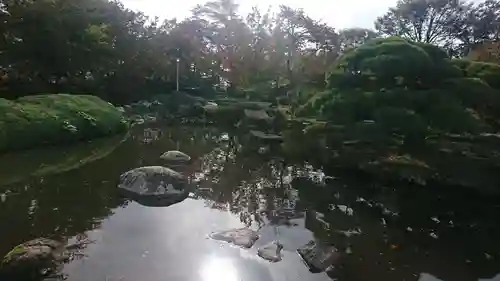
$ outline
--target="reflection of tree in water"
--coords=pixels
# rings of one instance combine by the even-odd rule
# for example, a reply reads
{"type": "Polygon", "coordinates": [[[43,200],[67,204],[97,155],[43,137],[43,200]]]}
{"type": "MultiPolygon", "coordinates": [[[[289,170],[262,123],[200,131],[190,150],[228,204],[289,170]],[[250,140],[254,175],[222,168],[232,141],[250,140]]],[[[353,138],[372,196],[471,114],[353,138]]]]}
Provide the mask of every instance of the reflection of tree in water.
{"type": "Polygon", "coordinates": [[[216,148],[201,158],[201,169],[204,178],[200,183],[198,195],[203,198],[207,199],[207,205],[213,208],[227,210],[239,215],[241,221],[248,225],[255,223],[260,227],[268,221],[272,223],[278,221],[272,218],[277,210],[295,208],[293,193],[288,179],[296,169],[287,167],[281,159],[271,154],[261,155],[254,151],[247,150],[248,142],[239,136],[232,135],[227,137],[220,137],[216,148]]]}
{"type": "Polygon", "coordinates": [[[369,183],[340,176],[339,178],[329,180],[327,184],[319,185],[310,180],[303,178],[295,179],[292,186],[299,190],[300,202],[307,210],[305,226],[312,231],[317,239],[331,243],[345,253],[342,265],[337,268],[337,272],[346,275],[346,280],[364,280],[370,276],[376,276],[393,280],[408,280],[422,272],[430,272],[445,280],[473,280],[479,272],[488,272],[492,277],[498,270],[490,252],[498,252],[499,246],[494,237],[498,237],[499,229],[497,224],[499,211],[489,200],[473,198],[472,194],[467,193],[468,199],[458,190],[435,189],[402,185],[394,186],[380,186],[375,183],[369,183]]]}
{"type": "MultiPolygon", "coordinates": [[[[116,157],[124,154],[122,149],[127,147],[119,147],[106,157],[98,159],[87,165],[62,173],[43,176],[24,180],[15,184],[3,186],[3,191],[8,193],[5,201],[0,204],[0,229],[2,229],[2,242],[0,246],[0,254],[4,254],[14,246],[28,240],[39,237],[44,237],[59,240],[99,227],[102,220],[112,214],[113,209],[126,203],[116,192],[116,186],[114,181],[110,180],[120,174],[124,168],[122,162],[116,157]]],[[[67,154],[67,158],[78,157],[81,153],[67,154]]]]}
{"type": "Polygon", "coordinates": [[[299,201],[296,189],[292,188],[292,179],[297,178],[303,178],[310,179],[315,182],[323,182],[325,177],[323,173],[315,171],[312,166],[300,163],[292,165],[287,164],[278,146],[263,154],[258,154],[258,148],[262,145],[244,135],[233,134],[222,134],[214,138],[217,140],[214,148],[200,158],[200,173],[191,177],[200,179],[199,188],[196,195],[207,200],[207,205],[214,209],[228,210],[239,215],[241,221],[247,225],[255,224],[260,227],[266,224],[293,225],[289,220],[303,217],[304,204],[299,201]]]}

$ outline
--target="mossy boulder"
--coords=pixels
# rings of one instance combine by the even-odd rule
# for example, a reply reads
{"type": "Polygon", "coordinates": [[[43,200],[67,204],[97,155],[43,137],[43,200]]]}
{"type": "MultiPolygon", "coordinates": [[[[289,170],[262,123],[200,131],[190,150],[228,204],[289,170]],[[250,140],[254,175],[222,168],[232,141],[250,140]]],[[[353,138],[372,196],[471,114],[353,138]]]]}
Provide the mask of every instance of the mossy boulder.
{"type": "Polygon", "coordinates": [[[0,151],[29,148],[37,146],[59,144],[91,139],[115,134],[127,130],[127,124],[124,120],[121,112],[111,104],[104,101],[97,97],[88,95],[49,94],[24,97],[13,101],[0,98],[0,151]]]}
{"type": "Polygon", "coordinates": [[[58,264],[66,259],[64,252],[64,245],[56,241],[43,238],[39,238],[29,241],[28,241],[15,247],[8,253],[4,257],[0,267],[1,273],[8,276],[25,277],[29,277],[34,278],[38,276],[43,276],[52,271],[56,268],[58,264]]]}

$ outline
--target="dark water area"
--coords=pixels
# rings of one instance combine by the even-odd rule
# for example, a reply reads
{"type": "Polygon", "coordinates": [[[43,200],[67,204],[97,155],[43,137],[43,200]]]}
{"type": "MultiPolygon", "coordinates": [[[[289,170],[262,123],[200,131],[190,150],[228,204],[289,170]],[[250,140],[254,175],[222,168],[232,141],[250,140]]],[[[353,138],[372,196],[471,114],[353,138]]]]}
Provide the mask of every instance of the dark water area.
{"type": "Polygon", "coordinates": [[[182,281],[350,280],[418,280],[423,272],[446,281],[476,280],[495,277],[500,271],[500,199],[451,188],[405,186],[401,184],[385,185],[330,171],[326,172],[305,163],[286,163],[279,151],[258,148],[263,146],[242,132],[225,132],[213,127],[171,127],[158,124],[145,124],[133,128],[129,135],[72,146],[22,152],[0,157],[0,252],[2,256],[19,243],[38,237],[45,237],[63,241],[87,238],[93,242],[82,250],[82,255],[62,267],[62,276],[71,281],[182,281]],[[169,150],[180,150],[191,156],[194,161],[178,170],[198,186],[185,201],[166,207],[148,207],[126,199],[118,194],[117,186],[119,175],[128,170],[142,166],[163,165],[159,155],[169,150]],[[311,240],[315,240],[334,245],[341,254],[340,260],[325,273],[311,273],[295,250],[311,240]],[[210,239],[208,234],[239,227],[249,227],[259,232],[260,238],[251,249],[244,249],[210,239]],[[284,246],[282,262],[271,263],[258,257],[257,248],[276,240],[284,246]],[[284,211],[293,214],[286,218],[276,215],[284,211]]]}

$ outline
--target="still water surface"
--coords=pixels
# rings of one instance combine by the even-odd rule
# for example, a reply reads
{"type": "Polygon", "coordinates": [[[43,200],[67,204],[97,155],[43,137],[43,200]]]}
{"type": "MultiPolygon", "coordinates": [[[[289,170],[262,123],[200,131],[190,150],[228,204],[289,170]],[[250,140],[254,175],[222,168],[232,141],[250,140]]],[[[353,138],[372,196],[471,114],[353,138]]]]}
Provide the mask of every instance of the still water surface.
{"type": "Polygon", "coordinates": [[[80,145],[23,152],[0,157],[0,255],[4,254],[17,244],[33,238],[44,237],[62,240],[87,238],[94,241],[83,250],[83,255],[63,267],[62,274],[70,281],[196,281],[350,280],[417,280],[424,272],[446,281],[476,280],[493,277],[500,272],[500,199],[486,198],[471,193],[437,187],[424,188],[380,185],[330,171],[327,176],[321,171],[305,163],[286,163],[280,154],[272,151],[261,154],[256,152],[260,145],[243,133],[226,133],[215,128],[189,127],[166,127],[158,123],[134,127],[128,138],[113,138],[80,145]],[[186,201],[167,207],[146,207],[118,196],[116,184],[120,174],[135,167],[163,164],[159,157],[163,152],[177,148],[194,158],[193,163],[179,170],[199,186],[186,201]],[[342,254],[341,261],[326,273],[310,273],[295,250],[312,240],[334,244],[342,254]],[[252,249],[243,249],[209,239],[209,233],[247,226],[258,231],[261,237],[252,249]],[[284,244],[283,261],[271,264],[257,256],[257,248],[276,240],[284,244]],[[293,214],[287,218],[276,216],[281,210],[293,214]]]}

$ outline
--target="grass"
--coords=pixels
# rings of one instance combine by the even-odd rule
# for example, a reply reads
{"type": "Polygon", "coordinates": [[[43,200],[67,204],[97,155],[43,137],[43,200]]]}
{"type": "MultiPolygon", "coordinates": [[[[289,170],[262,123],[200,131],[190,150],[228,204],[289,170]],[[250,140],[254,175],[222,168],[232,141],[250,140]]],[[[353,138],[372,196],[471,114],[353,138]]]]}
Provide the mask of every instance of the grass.
{"type": "Polygon", "coordinates": [[[73,142],[111,135],[124,131],[127,127],[122,115],[114,106],[94,96],[86,95],[51,94],[24,97],[13,101],[0,98],[0,151],[5,151],[73,142]]]}

